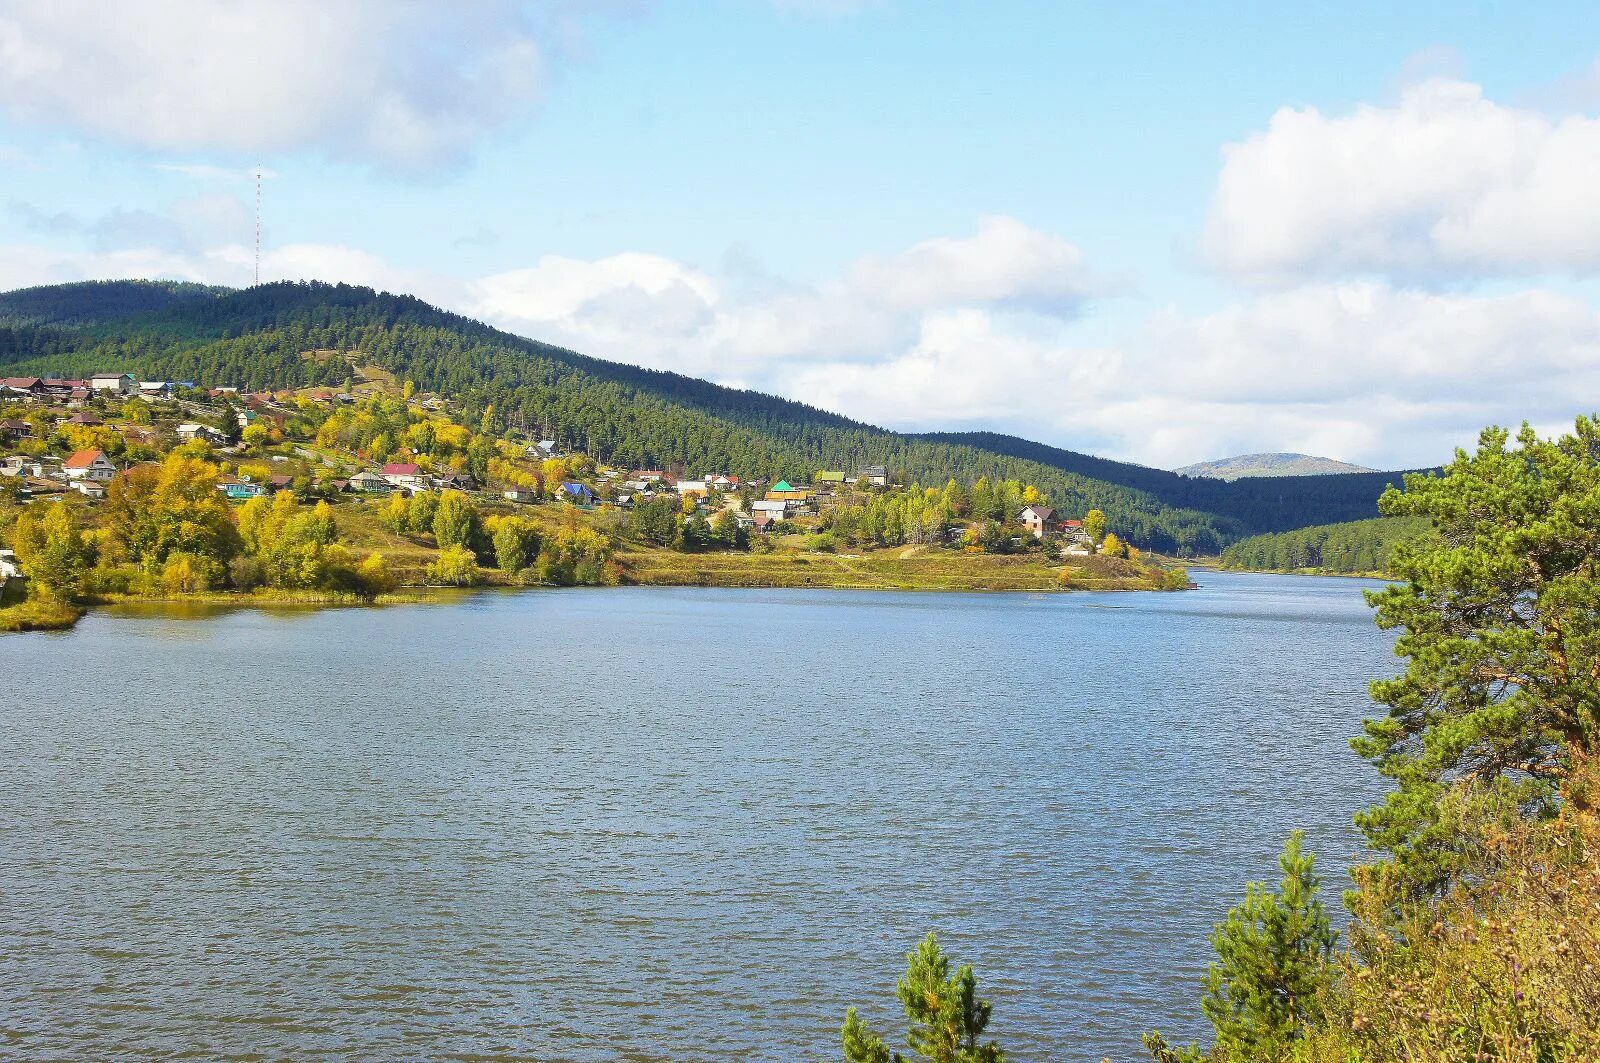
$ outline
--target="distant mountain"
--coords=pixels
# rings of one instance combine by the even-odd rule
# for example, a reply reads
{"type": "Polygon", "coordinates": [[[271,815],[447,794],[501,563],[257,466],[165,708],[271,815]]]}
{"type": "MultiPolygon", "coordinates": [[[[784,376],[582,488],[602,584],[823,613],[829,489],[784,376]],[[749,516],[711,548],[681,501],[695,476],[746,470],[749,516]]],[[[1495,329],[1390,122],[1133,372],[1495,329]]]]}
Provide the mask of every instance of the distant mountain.
{"type": "Polygon", "coordinates": [[[1237,482],[1190,478],[993,433],[911,434],[892,432],[788,399],[604,360],[503,332],[408,297],[345,285],[282,282],[242,290],[153,282],[95,282],[0,293],[0,376],[125,370],[146,379],[184,380],[254,389],[345,385],[360,365],[374,367],[457,401],[465,421],[501,433],[516,425],[625,467],[705,470],[805,481],[823,469],[853,471],[862,465],[884,465],[907,483],[1016,479],[1036,484],[1065,515],[1099,507],[1125,541],[1166,552],[1212,554],[1245,535],[1376,516],[1376,499],[1399,474],[1339,477],[1285,477],[1237,482]],[[343,357],[306,357],[332,350],[343,357]]]}
{"type": "Polygon", "coordinates": [[[1235,456],[1197,463],[1173,470],[1180,475],[1228,480],[1256,477],[1301,476],[1370,473],[1376,470],[1323,457],[1296,453],[1259,453],[1235,456]]]}

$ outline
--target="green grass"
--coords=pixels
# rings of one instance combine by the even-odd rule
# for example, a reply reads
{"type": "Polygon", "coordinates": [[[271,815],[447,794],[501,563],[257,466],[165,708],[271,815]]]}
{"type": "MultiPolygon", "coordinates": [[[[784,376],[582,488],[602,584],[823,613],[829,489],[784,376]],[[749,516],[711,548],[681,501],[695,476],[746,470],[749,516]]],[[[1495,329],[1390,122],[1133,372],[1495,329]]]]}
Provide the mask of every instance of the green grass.
{"type": "Polygon", "coordinates": [[[53,602],[43,599],[29,599],[19,604],[0,608],[0,632],[10,632],[64,630],[72,627],[83,614],[84,610],[75,606],[53,602]]]}

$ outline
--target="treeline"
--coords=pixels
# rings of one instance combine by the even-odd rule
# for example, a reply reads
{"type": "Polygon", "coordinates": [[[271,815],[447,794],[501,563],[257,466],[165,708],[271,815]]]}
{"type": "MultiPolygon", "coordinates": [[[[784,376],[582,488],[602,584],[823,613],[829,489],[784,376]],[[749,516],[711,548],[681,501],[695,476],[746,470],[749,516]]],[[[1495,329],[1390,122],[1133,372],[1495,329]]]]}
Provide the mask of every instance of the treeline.
{"type": "MultiPolygon", "coordinates": [[[[728,470],[747,476],[807,478],[818,469],[884,464],[905,484],[1016,480],[1036,484],[1066,513],[1100,509],[1137,545],[1180,554],[1212,554],[1246,533],[1369,515],[1384,482],[1352,483],[1357,477],[1303,477],[1288,486],[1261,479],[1246,486],[1199,481],[1001,437],[922,436],[894,433],[778,397],[717,386],[694,378],[607,362],[510,335],[413,299],[345,285],[281,283],[211,297],[171,299],[158,309],[110,318],[94,309],[107,293],[99,288],[36,290],[26,294],[36,303],[55,290],[54,320],[91,322],[72,331],[13,329],[5,359],[13,372],[87,372],[117,367],[143,375],[256,388],[342,384],[351,370],[343,357],[301,357],[307,351],[345,352],[462,403],[467,421],[502,429],[514,421],[620,466],[728,470]]],[[[36,320],[11,305],[17,294],[0,297],[0,320],[36,320]]]]}
{"type": "Polygon", "coordinates": [[[1395,545],[1415,540],[1429,533],[1429,522],[1418,518],[1381,517],[1367,520],[1325,525],[1250,537],[1230,545],[1222,554],[1221,566],[1228,569],[1262,571],[1316,570],[1331,573],[1356,574],[1388,574],[1395,545]]]}
{"type": "Polygon", "coordinates": [[[0,324],[85,326],[138,314],[163,310],[181,302],[214,297],[227,293],[230,289],[193,283],[143,280],[90,281],[20,289],[0,295],[0,324]]]}

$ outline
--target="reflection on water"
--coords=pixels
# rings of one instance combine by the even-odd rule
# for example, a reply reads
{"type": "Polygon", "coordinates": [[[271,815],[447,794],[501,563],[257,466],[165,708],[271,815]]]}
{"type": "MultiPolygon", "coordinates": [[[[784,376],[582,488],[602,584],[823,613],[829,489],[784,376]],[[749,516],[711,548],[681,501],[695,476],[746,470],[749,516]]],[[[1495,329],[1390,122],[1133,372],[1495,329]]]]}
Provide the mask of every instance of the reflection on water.
{"type": "Polygon", "coordinates": [[[17,636],[0,642],[6,739],[0,756],[0,1046],[20,1057],[101,1058],[157,1055],[388,1058],[459,1055],[550,1060],[788,1060],[836,1057],[836,1029],[849,1002],[887,1024],[902,954],[929,928],[975,965],[998,1010],[993,1029],[1019,1060],[1133,1058],[1148,1025],[1192,1037],[1208,930],[1251,877],[1267,877],[1286,831],[1306,826],[1334,893],[1356,842],[1348,818],[1377,793],[1371,774],[1345,747],[1366,710],[1365,680],[1395,666],[1352,581],[1204,573],[1202,591],[1180,595],[892,595],[854,592],[625,589],[466,597],[449,605],[379,609],[93,613],[71,637],[17,636]]]}

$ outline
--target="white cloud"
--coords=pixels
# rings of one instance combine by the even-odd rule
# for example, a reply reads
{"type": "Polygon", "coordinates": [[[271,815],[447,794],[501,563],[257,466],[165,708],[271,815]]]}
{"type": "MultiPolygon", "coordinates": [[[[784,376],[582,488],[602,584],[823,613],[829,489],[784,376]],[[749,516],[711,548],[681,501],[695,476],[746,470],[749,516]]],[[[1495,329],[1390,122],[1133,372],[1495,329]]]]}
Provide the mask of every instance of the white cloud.
{"type": "Polygon", "coordinates": [[[534,267],[491,276],[474,284],[469,312],[586,352],[691,373],[732,374],[743,380],[762,365],[787,360],[873,361],[916,341],[924,313],[963,307],[1069,317],[1080,309],[1094,287],[1079,250],[1062,239],[1040,233],[1009,217],[984,218],[971,238],[929,240],[894,256],[860,260],[837,279],[813,288],[781,286],[754,296],[737,296],[707,272],[655,255],[629,253],[589,262],[548,255],[534,267]]]}
{"type": "Polygon", "coordinates": [[[310,150],[332,157],[417,173],[458,162],[483,135],[523,116],[537,99],[544,83],[544,61],[526,19],[512,0],[485,0],[463,7],[408,0],[281,0],[265,5],[214,0],[127,0],[109,5],[91,0],[0,0],[0,107],[16,118],[43,125],[65,125],[96,137],[162,152],[216,151],[243,157],[310,150]]]}
{"type": "Polygon", "coordinates": [[[1224,148],[1224,160],[1206,222],[1202,244],[1209,262],[1233,276],[1272,283],[1366,272],[1404,278],[1504,276],[1551,272],[1591,274],[1600,268],[1600,117],[1573,114],[1558,118],[1489,101],[1479,86],[1458,80],[1434,79],[1406,88],[1393,107],[1362,106],[1346,116],[1328,116],[1313,108],[1278,110],[1264,131],[1224,148]]]}
{"type": "Polygon", "coordinates": [[[917,309],[947,305],[1007,305],[1070,316],[1079,310],[1095,289],[1081,250],[1062,239],[1034,230],[1012,217],[982,218],[975,236],[963,239],[940,238],[923,242],[889,259],[864,259],[851,270],[850,286],[867,297],[901,309],[917,309]]]}

